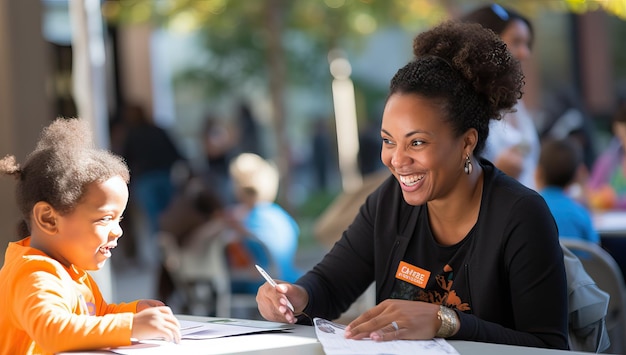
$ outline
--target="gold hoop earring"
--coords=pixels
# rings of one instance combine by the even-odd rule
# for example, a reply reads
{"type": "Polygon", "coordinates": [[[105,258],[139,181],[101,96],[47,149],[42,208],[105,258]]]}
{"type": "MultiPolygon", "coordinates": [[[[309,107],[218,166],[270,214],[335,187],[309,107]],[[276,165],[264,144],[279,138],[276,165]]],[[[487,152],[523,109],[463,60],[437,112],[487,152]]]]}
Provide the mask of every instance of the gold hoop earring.
{"type": "Polygon", "coordinates": [[[464,165],[464,172],[468,175],[470,175],[471,174],[473,170],[473,166],[471,162],[471,160],[469,154],[467,154],[464,165]]]}

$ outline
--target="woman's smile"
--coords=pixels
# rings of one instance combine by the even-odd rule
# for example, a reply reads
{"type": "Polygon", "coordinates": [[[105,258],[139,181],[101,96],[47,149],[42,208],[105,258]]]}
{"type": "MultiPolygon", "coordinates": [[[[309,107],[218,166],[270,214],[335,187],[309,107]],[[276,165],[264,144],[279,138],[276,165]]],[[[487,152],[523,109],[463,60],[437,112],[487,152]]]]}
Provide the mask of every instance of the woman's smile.
{"type": "Polygon", "coordinates": [[[398,174],[398,179],[404,186],[409,187],[413,187],[417,185],[422,181],[425,176],[424,174],[419,175],[415,174],[409,175],[402,175],[398,174]]]}

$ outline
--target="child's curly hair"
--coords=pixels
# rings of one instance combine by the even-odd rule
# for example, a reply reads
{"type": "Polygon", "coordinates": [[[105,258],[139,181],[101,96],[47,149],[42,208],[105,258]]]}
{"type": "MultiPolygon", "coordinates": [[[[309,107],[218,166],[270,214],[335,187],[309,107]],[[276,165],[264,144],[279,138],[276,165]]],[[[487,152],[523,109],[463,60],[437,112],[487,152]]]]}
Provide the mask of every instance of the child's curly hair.
{"type": "Polygon", "coordinates": [[[16,191],[17,204],[22,214],[23,220],[19,228],[20,237],[24,237],[30,234],[30,217],[33,206],[40,201],[45,201],[62,214],[70,213],[80,201],[85,191],[86,186],[94,182],[101,182],[115,176],[121,176],[128,184],[130,177],[128,168],[121,157],[117,156],[106,150],[96,148],[93,143],[91,131],[86,121],[79,119],[70,119],[58,118],[43,130],[39,141],[35,150],[29,154],[23,166],[17,164],[15,157],[8,155],[0,160],[0,173],[13,176],[18,180],[16,191]]]}
{"type": "Polygon", "coordinates": [[[423,95],[438,102],[457,135],[461,135],[469,129],[474,128],[478,131],[478,141],[474,151],[478,157],[484,148],[489,129],[489,120],[494,119],[501,119],[504,112],[509,111],[521,97],[524,78],[519,62],[511,56],[502,40],[494,33],[476,24],[471,24],[454,21],[447,21],[419,35],[414,39],[413,48],[415,59],[399,70],[391,80],[390,95],[398,93],[423,95]]]}

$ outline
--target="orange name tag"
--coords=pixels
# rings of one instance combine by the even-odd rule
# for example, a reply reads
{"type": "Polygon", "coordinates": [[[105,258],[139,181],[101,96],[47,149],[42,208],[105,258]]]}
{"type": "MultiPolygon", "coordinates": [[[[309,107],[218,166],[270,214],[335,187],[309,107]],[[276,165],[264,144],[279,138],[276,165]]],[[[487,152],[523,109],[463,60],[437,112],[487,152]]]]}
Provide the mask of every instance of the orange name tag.
{"type": "Polygon", "coordinates": [[[395,276],[397,279],[405,281],[410,283],[421,288],[425,288],[431,273],[428,271],[405,262],[401,261],[399,265],[395,276]]]}

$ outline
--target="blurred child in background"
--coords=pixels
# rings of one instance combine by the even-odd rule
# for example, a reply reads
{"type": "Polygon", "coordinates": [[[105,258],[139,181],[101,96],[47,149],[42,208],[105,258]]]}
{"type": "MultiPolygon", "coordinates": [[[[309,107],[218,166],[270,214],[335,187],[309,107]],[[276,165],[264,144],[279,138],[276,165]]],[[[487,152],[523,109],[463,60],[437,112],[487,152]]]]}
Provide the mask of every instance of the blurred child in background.
{"type": "MultiPolygon", "coordinates": [[[[289,282],[295,281],[302,273],[295,266],[294,261],[298,246],[299,227],[291,215],[275,202],[278,190],[279,176],[277,168],[256,154],[248,153],[242,153],[234,159],[230,166],[230,171],[239,203],[234,212],[236,218],[248,234],[259,240],[269,253],[269,260],[262,260],[261,264],[273,262],[276,268],[274,276],[278,279],[289,282]]],[[[252,252],[256,258],[263,258],[262,253],[258,250],[258,246],[251,245],[252,252]]]]}
{"type": "Polygon", "coordinates": [[[585,207],[568,195],[567,189],[576,179],[578,171],[584,167],[581,147],[568,138],[559,140],[553,139],[545,140],[542,145],[538,166],[535,172],[536,184],[538,191],[545,199],[557,224],[560,237],[580,239],[595,243],[600,243],[599,234],[594,229],[589,211],[585,207]]]}

